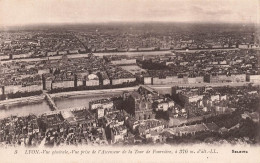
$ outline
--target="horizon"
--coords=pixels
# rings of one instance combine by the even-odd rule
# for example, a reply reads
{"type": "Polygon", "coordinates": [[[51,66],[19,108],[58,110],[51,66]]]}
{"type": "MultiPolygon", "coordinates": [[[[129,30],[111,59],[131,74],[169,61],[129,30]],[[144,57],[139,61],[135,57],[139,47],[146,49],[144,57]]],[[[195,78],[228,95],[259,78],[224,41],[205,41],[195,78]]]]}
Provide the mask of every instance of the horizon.
{"type": "Polygon", "coordinates": [[[33,24],[17,25],[0,26],[0,30],[4,31],[13,30],[26,30],[32,28],[52,28],[57,27],[57,28],[61,27],[64,28],[86,26],[103,26],[101,25],[107,26],[111,26],[115,25],[119,26],[130,25],[136,26],[149,25],[171,25],[175,26],[182,25],[192,25],[190,26],[208,25],[227,26],[245,26],[256,27],[260,26],[260,24],[252,23],[246,22],[248,23],[236,22],[175,22],[155,21],[150,21],[136,22],[124,21],[126,22],[112,21],[110,22],[98,22],[78,23],[37,23],[33,24]]]}

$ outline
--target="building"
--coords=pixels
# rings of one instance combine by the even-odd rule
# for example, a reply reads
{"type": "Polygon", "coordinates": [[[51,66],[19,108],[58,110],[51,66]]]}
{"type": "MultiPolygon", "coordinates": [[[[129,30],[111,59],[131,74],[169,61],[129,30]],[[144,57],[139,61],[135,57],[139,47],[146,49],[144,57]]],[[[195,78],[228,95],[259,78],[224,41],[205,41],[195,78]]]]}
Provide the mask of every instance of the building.
{"type": "Polygon", "coordinates": [[[114,126],[110,128],[111,132],[110,130],[111,136],[111,142],[112,144],[120,142],[123,142],[124,141],[126,136],[127,136],[127,130],[126,126],[122,125],[118,125],[120,126],[114,126]]]}
{"type": "Polygon", "coordinates": [[[4,94],[14,94],[18,92],[19,92],[20,88],[21,90],[22,85],[5,85],[4,88],[4,94]]]}
{"type": "Polygon", "coordinates": [[[104,71],[100,71],[102,72],[98,72],[97,75],[99,77],[99,81],[101,85],[110,85],[110,81],[108,76],[106,72],[104,71]]]}
{"type": "Polygon", "coordinates": [[[228,75],[222,74],[212,75],[208,74],[204,76],[204,81],[210,83],[218,83],[233,82],[246,82],[246,74],[234,74],[228,75]]]}
{"type": "Polygon", "coordinates": [[[99,79],[97,75],[93,74],[89,74],[86,78],[86,82],[85,80],[86,84],[86,86],[98,86],[99,84],[99,79]]]}
{"type": "Polygon", "coordinates": [[[52,83],[52,89],[59,89],[70,88],[74,87],[74,80],[54,80],[52,83]]]}
{"type": "Polygon", "coordinates": [[[111,80],[111,84],[114,85],[120,85],[121,84],[135,82],[136,80],[136,78],[132,77],[126,77],[124,78],[112,78],[111,80]]]}
{"type": "Polygon", "coordinates": [[[118,60],[112,60],[111,63],[115,65],[125,65],[132,64],[136,64],[136,59],[122,59],[118,60]]]}
{"type": "Polygon", "coordinates": [[[76,122],[80,124],[84,124],[91,128],[92,127],[96,127],[97,122],[96,121],[95,113],[91,112],[87,107],[75,107],[77,108],[72,108],[68,110],[73,114],[73,118],[74,117],[76,122]]]}
{"type": "Polygon", "coordinates": [[[46,74],[50,73],[50,69],[48,68],[40,68],[42,69],[38,69],[38,73],[39,75],[46,74]]]}
{"type": "Polygon", "coordinates": [[[184,104],[184,105],[188,103],[197,102],[204,99],[202,98],[205,96],[201,95],[196,94],[198,93],[190,92],[184,92],[186,93],[181,93],[179,94],[179,98],[182,104],[184,104]]]}
{"type": "Polygon", "coordinates": [[[231,74],[231,81],[234,82],[246,82],[246,74],[231,74]]]}
{"type": "Polygon", "coordinates": [[[64,119],[65,120],[71,125],[76,125],[77,124],[76,119],[75,117],[71,111],[62,111],[61,114],[64,119]]]}
{"type": "Polygon", "coordinates": [[[0,54],[0,60],[8,60],[10,58],[9,55],[8,55],[1,53],[0,54]]]}
{"type": "Polygon", "coordinates": [[[114,106],[112,99],[108,98],[109,99],[103,99],[92,101],[89,102],[89,106],[90,110],[95,110],[99,108],[108,109],[113,108],[114,106]]]}
{"type": "Polygon", "coordinates": [[[56,112],[49,112],[42,115],[40,115],[42,116],[38,119],[46,125],[48,129],[52,129],[57,128],[61,125],[64,124],[64,119],[60,112],[58,111],[54,111],[56,112]]]}
{"type": "Polygon", "coordinates": [[[23,85],[20,90],[20,92],[32,92],[41,91],[43,89],[42,84],[41,82],[37,83],[34,83],[36,84],[32,83],[29,85],[30,84],[26,85],[23,85]]]}
{"type": "Polygon", "coordinates": [[[175,83],[179,83],[179,79],[180,80],[177,76],[167,76],[165,77],[153,77],[152,80],[152,84],[156,85],[167,84],[175,83]]]}
{"type": "Polygon", "coordinates": [[[0,86],[0,95],[3,95],[4,93],[4,86],[0,86]]]}
{"type": "Polygon", "coordinates": [[[105,109],[102,107],[96,109],[97,113],[97,118],[99,119],[105,116],[105,109]]]}
{"type": "Polygon", "coordinates": [[[71,54],[78,54],[79,52],[79,50],[69,50],[68,53],[71,54]]]}
{"type": "Polygon", "coordinates": [[[127,112],[138,120],[149,119],[153,118],[154,116],[154,114],[152,108],[152,101],[148,100],[148,98],[143,95],[142,95],[137,92],[132,92],[128,94],[125,100],[125,108],[127,112]]]}
{"type": "Polygon", "coordinates": [[[254,83],[260,83],[260,75],[247,75],[248,81],[254,83]]]}
{"type": "Polygon", "coordinates": [[[245,114],[241,114],[241,116],[243,119],[247,119],[248,118],[252,120],[253,122],[258,123],[259,123],[259,113],[258,112],[254,112],[250,113],[246,111],[246,112],[243,113],[245,114]]]}
{"type": "Polygon", "coordinates": [[[58,55],[65,55],[69,53],[66,51],[58,51],[58,55]]]}
{"type": "Polygon", "coordinates": [[[161,132],[164,128],[165,127],[163,123],[161,121],[154,119],[147,119],[149,120],[144,120],[138,121],[138,123],[136,127],[137,131],[138,134],[141,135],[151,134],[151,132],[161,132]]]}
{"type": "Polygon", "coordinates": [[[53,56],[57,55],[57,52],[47,52],[47,56],[53,56]]]}
{"type": "Polygon", "coordinates": [[[151,85],[152,83],[152,77],[146,76],[144,76],[143,79],[143,83],[146,85],[151,85]]]}
{"type": "Polygon", "coordinates": [[[172,135],[178,136],[182,136],[190,134],[194,135],[198,132],[205,131],[207,130],[207,126],[206,128],[205,124],[197,124],[193,125],[185,126],[180,127],[168,128],[163,131],[166,132],[172,135]]]}
{"type": "Polygon", "coordinates": [[[159,100],[158,102],[155,102],[155,111],[168,111],[169,108],[173,108],[175,105],[174,101],[173,101],[170,99],[167,98],[163,100],[159,100]]]}

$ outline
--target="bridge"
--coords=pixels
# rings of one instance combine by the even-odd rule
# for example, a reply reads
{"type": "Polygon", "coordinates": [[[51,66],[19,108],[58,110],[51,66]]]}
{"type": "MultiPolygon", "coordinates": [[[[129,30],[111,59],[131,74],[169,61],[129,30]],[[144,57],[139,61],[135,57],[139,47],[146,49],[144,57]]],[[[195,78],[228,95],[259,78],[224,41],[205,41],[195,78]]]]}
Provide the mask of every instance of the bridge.
{"type": "Polygon", "coordinates": [[[51,97],[48,93],[44,92],[45,98],[47,102],[50,107],[51,110],[53,111],[58,110],[58,108],[55,103],[51,97]]]}

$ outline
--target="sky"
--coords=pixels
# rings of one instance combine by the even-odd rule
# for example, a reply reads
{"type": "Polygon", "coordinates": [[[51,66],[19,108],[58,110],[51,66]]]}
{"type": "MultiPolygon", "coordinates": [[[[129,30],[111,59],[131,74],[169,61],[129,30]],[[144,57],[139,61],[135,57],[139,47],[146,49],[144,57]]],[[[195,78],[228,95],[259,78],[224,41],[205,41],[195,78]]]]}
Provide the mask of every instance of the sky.
{"type": "Polygon", "coordinates": [[[0,0],[0,26],[37,24],[62,23],[92,23],[115,22],[142,22],[146,21],[179,22],[198,22],[202,23],[206,22],[217,23],[259,23],[260,15],[260,0],[0,0]]]}

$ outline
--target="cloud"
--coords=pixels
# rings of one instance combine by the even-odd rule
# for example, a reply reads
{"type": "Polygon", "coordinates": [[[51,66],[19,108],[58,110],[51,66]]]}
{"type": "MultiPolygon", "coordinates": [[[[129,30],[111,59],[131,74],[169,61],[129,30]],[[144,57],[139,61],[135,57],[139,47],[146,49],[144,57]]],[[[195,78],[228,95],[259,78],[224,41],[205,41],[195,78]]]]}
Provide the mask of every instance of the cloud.
{"type": "Polygon", "coordinates": [[[218,16],[222,16],[220,15],[225,16],[233,13],[231,12],[233,11],[226,9],[222,9],[216,8],[215,10],[207,9],[203,7],[199,6],[192,6],[192,13],[200,15],[205,15],[218,16]]]}
{"type": "Polygon", "coordinates": [[[259,0],[250,0],[250,4],[247,0],[0,0],[0,25],[11,25],[16,24],[20,25],[24,24],[41,23],[59,23],[63,22],[78,23],[104,22],[115,21],[197,21],[206,22],[210,21],[219,22],[227,22],[231,20],[237,22],[257,20],[257,13],[259,4],[259,0]],[[240,20],[242,16],[244,20],[240,20]]]}

